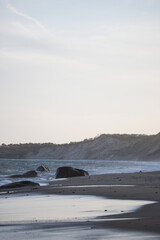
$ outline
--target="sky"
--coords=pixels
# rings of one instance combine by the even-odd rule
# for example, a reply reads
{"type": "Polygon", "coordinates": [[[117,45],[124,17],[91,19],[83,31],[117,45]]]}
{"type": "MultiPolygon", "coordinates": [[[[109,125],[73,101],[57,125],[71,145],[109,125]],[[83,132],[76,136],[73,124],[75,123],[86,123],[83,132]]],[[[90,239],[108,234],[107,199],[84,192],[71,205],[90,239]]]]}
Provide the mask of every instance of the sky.
{"type": "Polygon", "coordinates": [[[154,0],[44,0],[0,0],[0,144],[19,143],[41,143],[45,142],[64,143],[78,141],[97,136],[102,133],[137,134],[157,134],[160,130],[160,0],[154,0]]]}

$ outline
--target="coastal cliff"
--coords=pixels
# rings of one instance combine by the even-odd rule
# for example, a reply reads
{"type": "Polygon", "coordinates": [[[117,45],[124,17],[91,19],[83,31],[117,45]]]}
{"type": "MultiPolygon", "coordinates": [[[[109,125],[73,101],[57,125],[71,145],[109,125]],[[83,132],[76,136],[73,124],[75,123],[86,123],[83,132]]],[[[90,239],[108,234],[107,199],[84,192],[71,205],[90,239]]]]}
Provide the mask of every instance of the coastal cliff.
{"type": "Polygon", "coordinates": [[[35,144],[31,143],[27,144],[8,144],[10,145],[2,144],[0,147],[0,158],[16,159],[20,158],[27,159],[73,159],[81,159],[121,160],[160,160],[160,133],[156,135],[149,135],[127,134],[103,134],[97,137],[90,139],[86,139],[80,142],[71,142],[67,144],[52,144],[54,143],[35,144]]]}

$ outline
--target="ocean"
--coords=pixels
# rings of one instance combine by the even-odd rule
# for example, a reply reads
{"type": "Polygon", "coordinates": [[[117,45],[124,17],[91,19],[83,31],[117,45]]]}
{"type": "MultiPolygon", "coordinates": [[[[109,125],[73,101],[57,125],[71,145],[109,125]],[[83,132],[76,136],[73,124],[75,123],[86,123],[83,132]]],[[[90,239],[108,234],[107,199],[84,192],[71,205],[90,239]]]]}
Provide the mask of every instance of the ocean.
{"type": "Polygon", "coordinates": [[[89,172],[89,175],[93,175],[111,173],[131,173],[143,171],[142,172],[156,171],[160,170],[160,162],[142,161],[130,161],[100,160],[54,160],[50,159],[46,160],[42,159],[0,159],[0,186],[17,181],[27,180],[25,179],[11,179],[10,176],[16,174],[22,174],[26,172],[31,170],[35,170],[42,165],[50,168],[50,172],[38,172],[38,177],[27,179],[38,183],[41,185],[48,185],[48,183],[52,181],[56,181],[55,176],[56,171],[58,167],[67,166],[71,166],[77,168],[83,169],[89,172]]]}
{"type": "MultiPolygon", "coordinates": [[[[42,239],[48,240],[53,239],[60,240],[67,239],[71,240],[78,239],[99,239],[103,240],[107,239],[120,240],[136,240],[134,239],[144,240],[148,239],[153,240],[159,239],[159,233],[157,233],[119,229],[107,227],[106,228],[92,227],[89,224],[90,221],[101,221],[101,218],[95,218],[106,216],[134,211],[138,208],[151,203],[150,201],[138,201],[114,199],[109,199],[95,196],[63,195],[25,195],[15,196],[14,194],[6,197],[2,193],[0,200],[0,212],[1,216],[0,221],[0,233],[2,239],[8,239],[12,238],[12,240],[22,239],[24,240],[33,239],[37,240],[42,239]]],[[[35,170],[41,165],[49,167],[51,171],[43,173],[38,172],[38,177],[28,179],[39,183],[42,185],[46,185],[52,181],[56,181],[55,174],[58,167],[65,166],[70,166],[83,169],[87,171],[92,175],[107,173],[129,173],[143,171],[141,172],[155,171],[160,170],[160,162],[128,161],[86,160],[58,160],[26,159],[0,159],[0,185],[6,184],[15,181],[20,181],[25,179],[11,179],[10,176],[14,174],[22,174],[28,171],[35,170]]],[[[110,221],[114,221],[113,218],[107,220],[110,221]]]]}

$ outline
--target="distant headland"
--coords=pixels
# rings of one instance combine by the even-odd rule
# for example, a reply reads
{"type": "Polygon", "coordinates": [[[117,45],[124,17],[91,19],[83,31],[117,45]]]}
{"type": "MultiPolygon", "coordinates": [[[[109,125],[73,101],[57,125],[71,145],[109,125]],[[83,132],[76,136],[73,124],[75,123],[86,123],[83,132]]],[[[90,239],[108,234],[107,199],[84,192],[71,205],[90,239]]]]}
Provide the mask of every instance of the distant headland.
{"type": "Polygon", "coordinates": [[[154,161],[160,160],[160,133],[154,135],[130,134],[103,134],[94,138],[86,139],[80,142],[71,142],[67,144],[39,143],[13,144],[2,144],[0,147],[0,158],[13,159],[67,159],[72,159],[76,160],[79,159],[81,160],[86,159],[109,160],[156,160],[154,161]]]}

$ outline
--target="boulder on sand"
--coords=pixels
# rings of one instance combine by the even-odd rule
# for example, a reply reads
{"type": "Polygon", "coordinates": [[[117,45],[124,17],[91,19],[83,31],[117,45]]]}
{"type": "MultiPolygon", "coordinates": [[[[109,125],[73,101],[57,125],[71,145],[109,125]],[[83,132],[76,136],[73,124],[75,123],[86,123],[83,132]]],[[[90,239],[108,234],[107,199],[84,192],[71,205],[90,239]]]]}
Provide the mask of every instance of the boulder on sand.
{"type": "Polygon", "coordinates": [[[65,178],[74,177],[85,176],[89,176],[88,172],[84,170],[71,167],[65,166],[63,167],[61,167],[57,169],[55,177],[56,179],[59,178],[65,178]]]}
{"type": "Polygon", "coordinates": [[[9,177],[11,178],[24,178],[37,177],[38,174],[37,173],[35,170],[31,170],[33,171],[29,171],[23,174],[19,175],[13,175],[9,177]]]}
{"type": "Polygon", "coordinates": [[[35,170],[42,172],[47,172],[51,170],[49,168],[42,165],[40,166],[35,170]]]}
{"type": "Polygon", "coordinates": [[[21,182],[16,182],[8,184],[7,184],[0,186],[0,189],[17,188],[22,187],[37,186],[41,186],[39,184],[34,182],[28,181],[19,181],[21,182]]]}

